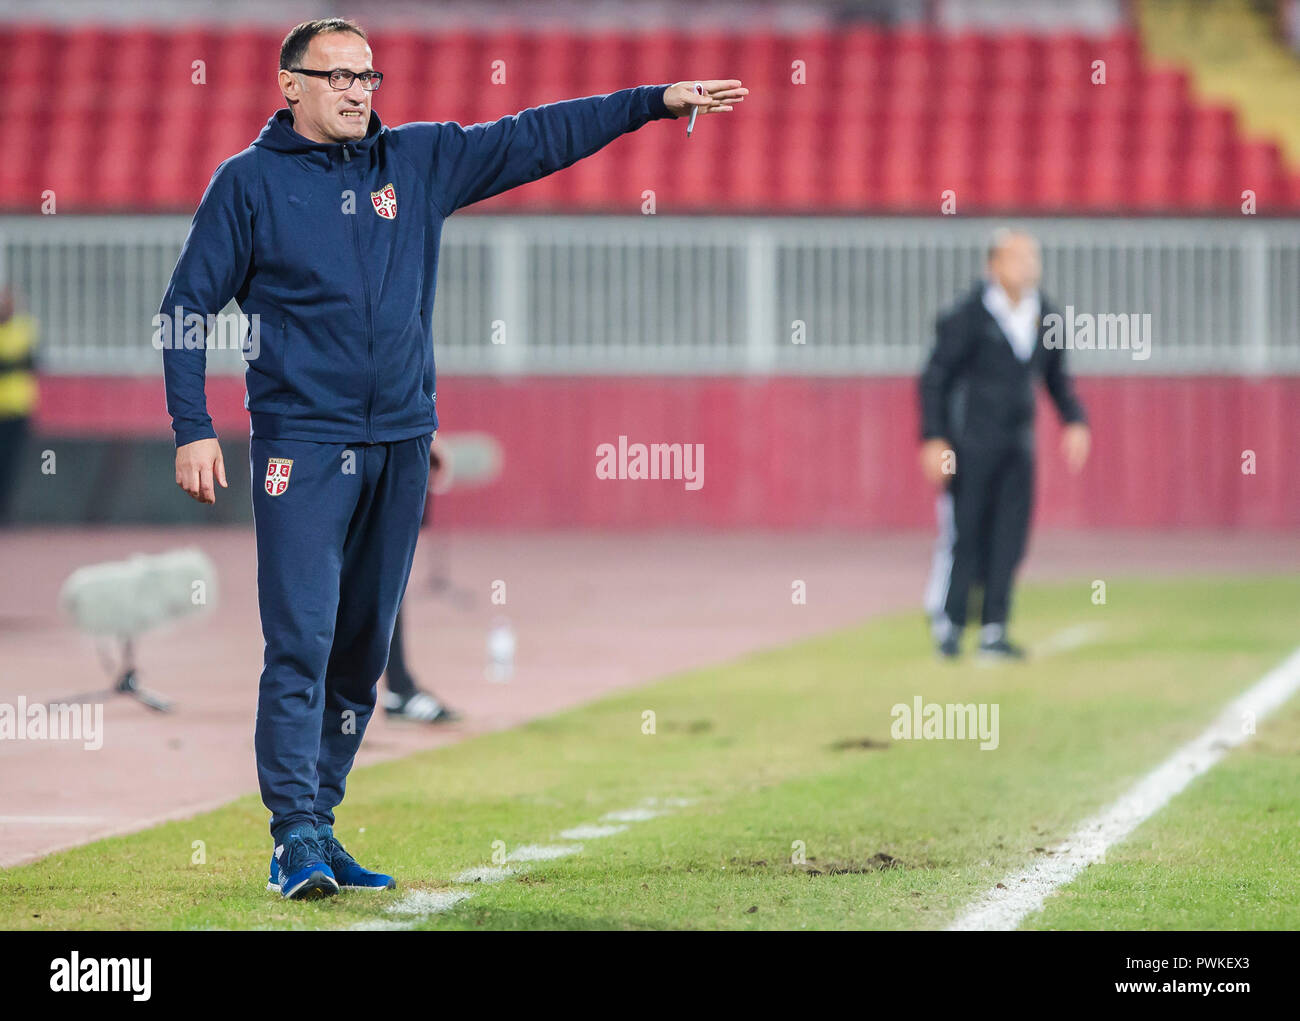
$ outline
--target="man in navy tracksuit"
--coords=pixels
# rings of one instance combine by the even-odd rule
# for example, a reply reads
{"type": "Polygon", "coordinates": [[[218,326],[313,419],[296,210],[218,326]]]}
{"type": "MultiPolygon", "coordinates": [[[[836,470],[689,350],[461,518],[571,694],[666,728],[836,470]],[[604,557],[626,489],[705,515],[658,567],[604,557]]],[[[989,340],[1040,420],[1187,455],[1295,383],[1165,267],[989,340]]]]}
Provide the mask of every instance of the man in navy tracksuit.
{"type": "Polygon", "coordinates": [[[283,41],[278,78],[289,108],[276,112],[252,146],[219,165],[202,200],[160,309],[167,404],[175,432],[177,484],[201,503],[215,502],[214,484],[226,485],[224,464],[205,401],[205,351],[194,343],[193,323],[220,311],[232,297],[251,322],[246,371],[260,611],[265,644],[255,737],[259,781],[274,840],[270,887],[288,898],[327,896],[341,888],[392,889],[393,879],[358,866],[333,835],[334,813],[370,716],[412,560],[426,494],[431,437],[438,427],[431,329],[441,225],[456,209],[562,169],[651,120],[728,110],[748,92],[736,81],[708,81],[701,96],[687,83],[649,86],[538,107],[490,124],[414,123],[388,129],[371,110],[371,97],[381,80],[362,29],[342,19],[325,19],[297,26],[283,41]]]}

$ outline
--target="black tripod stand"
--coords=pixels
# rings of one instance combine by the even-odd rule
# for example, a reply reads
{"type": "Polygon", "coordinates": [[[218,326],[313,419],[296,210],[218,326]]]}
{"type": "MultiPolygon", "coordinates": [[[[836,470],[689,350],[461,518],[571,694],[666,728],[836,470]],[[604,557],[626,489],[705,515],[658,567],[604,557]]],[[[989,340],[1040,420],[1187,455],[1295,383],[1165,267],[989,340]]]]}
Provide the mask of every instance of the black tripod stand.
{"type": "Polygon", "coordinates": [[[146,706],[160,712],[171,712],[175,704],[149,689],[140,687],[137,677],[133,638],[121,638],[122,653],[120,663],[115,665],[101,652],[101,659],[110,673],[117,676],[112,688],[80,694],[61,699],[50,700],[51,704],[92,702],[116,694],[125,694],[134,698],[146,706]]]}

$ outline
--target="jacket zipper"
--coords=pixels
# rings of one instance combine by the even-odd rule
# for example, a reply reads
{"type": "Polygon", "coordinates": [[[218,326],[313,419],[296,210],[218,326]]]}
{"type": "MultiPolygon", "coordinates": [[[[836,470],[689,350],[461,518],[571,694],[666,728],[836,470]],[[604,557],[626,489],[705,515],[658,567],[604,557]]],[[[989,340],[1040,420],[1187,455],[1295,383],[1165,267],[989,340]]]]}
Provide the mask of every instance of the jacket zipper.
{"type": "MultiPolygon", "coordinates": [[[[353,212],[353,237],[365,299],[369,372],[369,386],[366,405],[366,434],[368,443],[374,442],[371,416],[374,400],[376,382],[376,370],[374,358],[374,331],[370,290],[366,273],[357,220],[359,213],[353,212]]],[[[342,149],[345,165],[351,162],[351,156],[347,143],[342,143],[342,149]]],[[[345,187],[347,184],[345,166],[341,166],[340,171],[345,187]]]]}

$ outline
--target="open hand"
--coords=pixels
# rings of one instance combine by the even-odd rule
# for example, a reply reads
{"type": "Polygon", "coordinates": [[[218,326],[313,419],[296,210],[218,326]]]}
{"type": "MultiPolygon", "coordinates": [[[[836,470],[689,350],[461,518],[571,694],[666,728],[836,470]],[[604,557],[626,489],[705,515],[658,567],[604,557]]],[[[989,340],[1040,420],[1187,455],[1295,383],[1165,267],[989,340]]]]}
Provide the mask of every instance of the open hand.
{"type": "Polygon", "coordinates": [[[738,79],[724,80],[699,80],[704,89],[704,95],[695,94],[694,81],[686,81],[675,83],[666,89],[663,97],[665,105],[675,118],[688,115],[693,107],[699,107],[702,114],[730,111],[736,103],[740,103],[749,92],[738,79]]]}

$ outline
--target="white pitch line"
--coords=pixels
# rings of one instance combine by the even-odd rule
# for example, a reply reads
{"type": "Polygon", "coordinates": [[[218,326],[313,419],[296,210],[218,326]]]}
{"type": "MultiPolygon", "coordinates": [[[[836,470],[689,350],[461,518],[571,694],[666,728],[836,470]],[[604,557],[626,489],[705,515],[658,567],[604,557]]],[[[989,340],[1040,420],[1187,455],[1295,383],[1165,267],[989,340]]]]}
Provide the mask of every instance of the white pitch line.
{"type": "Polygon", "coordinates": [[[621,822],[633,822],[646,821],[668,813],[663,811],[649,808],[633,808],[606,813],[601,817],[602,821],[621,822]]]}
{"type": "Polygon", "coordinates": [[[355,923],[347,928],[354,931],[396,931],[412,929],[430,915],[446,912],[473,895],[467,891],[445,890],[428,891],[422,890],[412,890],[404,895],[400,900],[385,909],[389,913],[407,917],[397,920],[375,918],[355,923]]]}
{"type": "Polygon", "coordinates": [[[452,890],[414,890],[407,893],[396,903],[387,908],[388,913],[423,916],[448,911],[462,901],[472,896],[468,891],[452,890]]]}
{"type": "Polygon", "coordinates": [[[628,825],[604,825],[586,824],[562,830],[559,835],[565,839],[576,840],[599,839],[615,835],[628,830],[628,825]]]}
{"type": "Polygon", "coordinates": [[[1143,822],[1162,808],[1194,779],[1212,768],[1228,751],[1248,741],[1256,723],[1287,702],[1300,688],[1300,648],[1284,661],[1226,707],[1205,731],[1183,746],[1100,813],[1082,823],[1071,837],[1053,849],[1052,857],[1008,877],[967,910],[950,926],[951,930],[1014,930],[1029,915],[1041,908],[1047,896],[1079,875],[1089,865],[1103,860],[1108,847],[1128,836],[1143,822]]]}
{"type": "Polygon", "coordinates": [[[509,866],[501,866],[489,865],[470,868],[453,877],[453,882],[462,883],[483,883],[487,884],[499,882],[513,875],[517,874],[518,870],[509,866]]]}
{"type": "Polygon", "coordinates": [[[523,862],[553,860],[578,853],[582,850],[582,845],[557,845],[551,846],[529,845],[522,845],[507,855],[506,860],[510,862],[523,862]]]}
{"type": "Polygon", "coordinates": [[[1035,657],[1045,657],[1073,650],[1096,640],[1103,629],[1097,624],[1077,624],[1054,633],[1030,650],[1035,657]]]}

